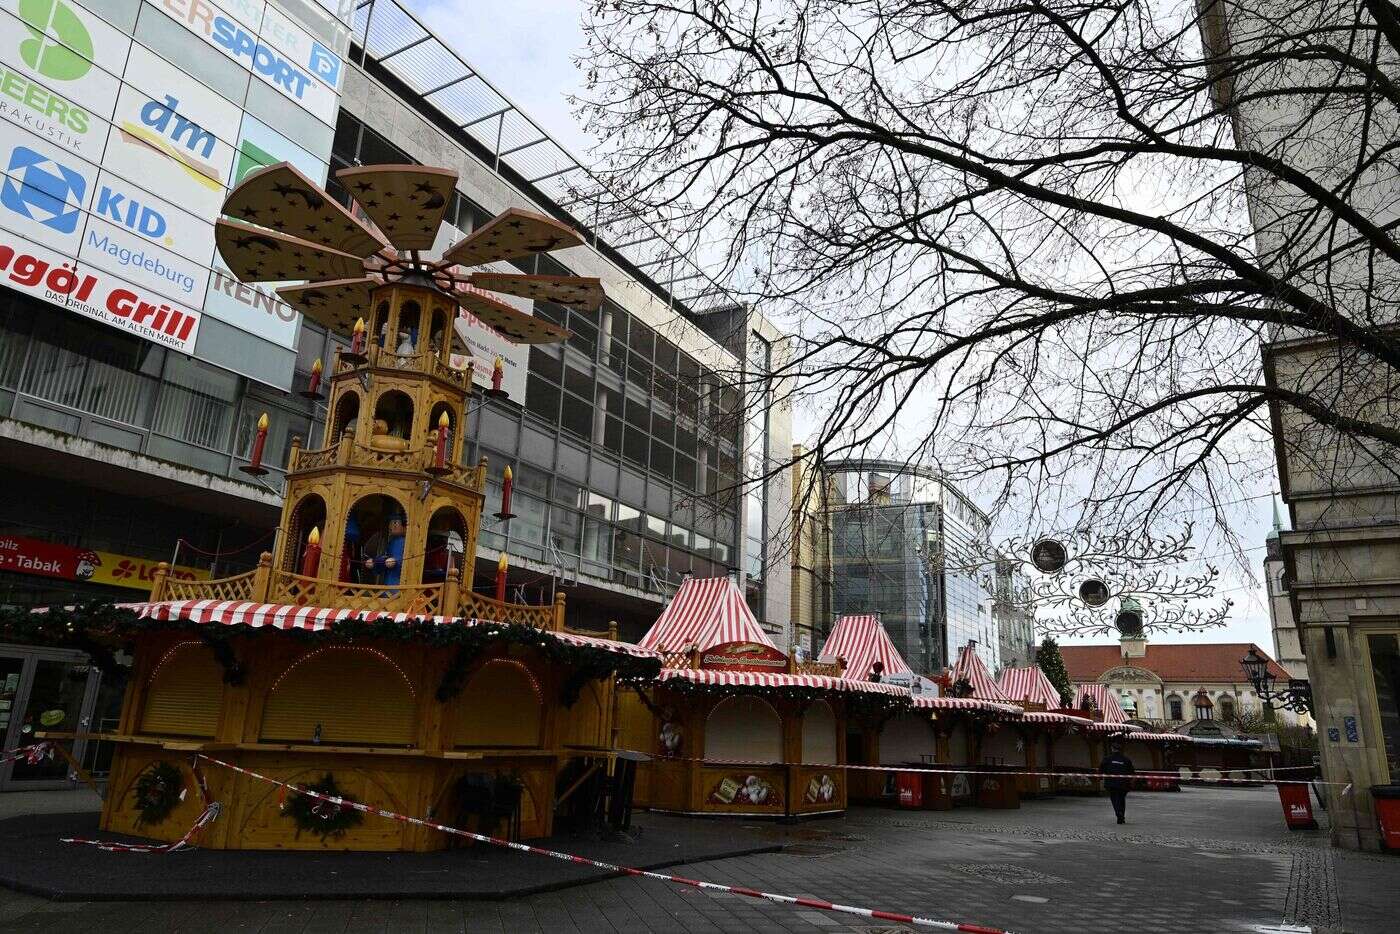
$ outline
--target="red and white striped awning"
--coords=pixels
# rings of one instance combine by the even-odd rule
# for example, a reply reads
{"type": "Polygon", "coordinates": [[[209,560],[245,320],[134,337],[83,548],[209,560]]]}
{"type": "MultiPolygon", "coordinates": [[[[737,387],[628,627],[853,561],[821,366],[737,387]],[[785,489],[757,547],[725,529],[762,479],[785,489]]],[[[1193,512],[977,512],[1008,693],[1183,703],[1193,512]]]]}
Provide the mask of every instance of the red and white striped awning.
{"type": "MultiPolygon", "coordinates": [[[[413,614],[234,601],[187,600],[126,605],[137,612],[138,617],[161,621],[187,620],[198,624],[217,625],[243,625],[255,628],[267,627],[284,630],[324,631],[341,621],[352,620],[374,622],[386,619],[401,623],[430,620],[437,625],[471,626],[496,622],[472,618],[426,617],[413,614]]],[[[551,638],[567,644],[593,648],[643,658],[660,658],[657,653],[628,643],[571,633],[540,630],[541,638],[551,638]]]]}
{"type": "Polygon", "coordinates": [[[1015,701],[1041,704],[1050,709],[1060,708],[1062,703],[1059,693],[1037,665],[1025,667],[1015,667],[1003,669],[998,676],[998,686],[1005,696],[1015,701]]]}
{"type": "Polygon", "coordinates": [[[952,670],[951,680],[955,683],[962,679],[968,681],[972,688],[972,697],[1007,705],[1015,706],[992,678],[981,658],[976,653],[974,644],[970,642],[960,649],[957,661],[952,670]]]}
{"type": "Polygon", "coordinates": [[[736,583],[728,577],[694,578],[685,580],[661,615],[639,643],[642,648],[669,651],[683,651],[693,646],[704,652],[717,645],[736,642],[753,642],[778,650],[758,623],[736,583]]]}
{"type": "Polygon", "coordinates": [[[1141,727],[1129,723],[1090,722],[1086,728],[1089,732],[1112,734],[1123,734],[1143,732],[1141,727]]]}
{"type": "Polygon", "coordinates": [[[1098,682],[1080,683],[1077,688],[1074,706],[1083,710],[1086,696],[1092,700],[1094,708],[1103,713],[1103,724],[1125,724],[1128,719],[1117,694],[1110,689],[1108,685],[1098,682]]]}
{"type": "Polygon", "coordinates": [[[1191,737],[1172,733],[1162,733],[1142,730],[1129,734],[1128,738],[1135,742],[1178,743],[1189,743],[1193,741],[1191,737]]]}
{"type": "Polygon", "coordinates": [[[1051,711],[1025,711],[1022,718],[1027,722],[1049,724],[1064,724],[1084,727],[1092,725],[1094,721],[1072,715],[1051,711]]]}
{"type": "Polygon", "coordinates": [[[681,679],[695,683],[723,687],[751,687],[777,689],[796,687],[845,692],[861,692],[896,696],[909,695],[908,689],[895,685],[819,675],[707,669],[688,669],[662,668],[659,677],[660,681],[681,679]]]}
{"type": "Polygon", "coordinates": [[[863,680],[868,678],[876,662],[883,664],[883,675],[913,674],[875,615],[846,615],[838,620],[819,653],[820,657],[846,659],[844,676],[863,680]]]}
{"type": "Polygon", "coordinates": [[[916,695],[913,698],[914,706],[919,709],[946,710],[961,710],[997,713],[1012,718],[1020,718],[1025,712],[1017,705],[1000,703],[974,698],[958,698],[942,696],[916,695]]]}

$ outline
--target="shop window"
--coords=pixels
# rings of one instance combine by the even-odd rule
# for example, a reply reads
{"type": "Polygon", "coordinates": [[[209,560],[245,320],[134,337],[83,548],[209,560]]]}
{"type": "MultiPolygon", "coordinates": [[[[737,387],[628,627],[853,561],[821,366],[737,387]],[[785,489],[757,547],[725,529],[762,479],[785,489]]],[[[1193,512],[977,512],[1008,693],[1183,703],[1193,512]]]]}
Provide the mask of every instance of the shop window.
{"type": "Polygon", "coordinates": [[[526,410],[552,425],[558,423],[561,400],[561,391],[555,386],[532,373],[527,377],[526,398],[526,410]]]}
{"type": "Polygon", "coordinates": [[[390,657],[376,649],[356,646],[338,646],[315,649],[291,665],[273,684],[264,710],[260,740],[282,742],[398,746],[412,745],[415,735],[415,692],[405,673],[390,657]]]}
{"type": "Polygon", "coordinates": [[[210,738],[216,735],[224,685],[224,671],[208,647],[201,642],[193,640],[176,644],[164,653],[151,673],[139,731],[148,734],[210,738]]]}
{"type": "Polygon", "coordinates": [[[1381,735],[1391,783],[1400,781],[1400,636],[1393,634],[1368,635],[1369,649],[1381,735]]]}
{"type": "Polygon", "coordinates": [[[459,742],[458,747],[468,745],[491,748],[518,747],[538,747],[541,743],[543,701],[541,690],[532,672],[521,662],[511,659],[496,659],[487,662],[477,672],[454,702],[452,718],[458,738],[471,739],[471,744],[459,742]]]}
{"type": "Polygon", "coordinates": [[[1168,698],[1169,717],[1173,720],[1183,720],[1183,702],[1181,698],[1175,697],[1168,698]]]}
{"type": "Polygon", "coordinates": [[[706,720],[704,757],[711,762],[733,761],[738,762],[782,763],[782,726],[780,716],[766,701],[754,696],[737,696],[724,699],[714,707],[706,720]]]}
{"type": "Polygon", "coordinates": [[[835,716],[828,702],[818,700],[812,703],[803,715],[801,732],[802,742],[802,762],[812,764],[836,764],[838,754],[835,716]]]}

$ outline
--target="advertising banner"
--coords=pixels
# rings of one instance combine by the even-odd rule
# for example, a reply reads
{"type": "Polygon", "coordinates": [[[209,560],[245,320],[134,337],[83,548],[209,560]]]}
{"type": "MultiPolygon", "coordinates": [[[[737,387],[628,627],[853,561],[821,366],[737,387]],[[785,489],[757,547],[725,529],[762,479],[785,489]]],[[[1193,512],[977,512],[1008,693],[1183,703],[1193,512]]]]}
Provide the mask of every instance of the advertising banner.
{"type": "MultiPolygon", "coordinates": [[[[109,552],[83,549],[67,545],[24,537],[0,535],[0,570],[61,579],[85,581],[148,591],[159,562],[109,552]]],[[[209,579],[209,571],[176,565],[170,569],[171,577],[184,580],[209,579]]]]}
{"type": "Polygon", "coordinates": [[[343,67],[339,56],[308,34],[279,11],[264,4],[241,4],[241,17],[208,0],[147,0],[205,42],[329,126],[334,126],[338,109],[338,90],[343,67]]]}

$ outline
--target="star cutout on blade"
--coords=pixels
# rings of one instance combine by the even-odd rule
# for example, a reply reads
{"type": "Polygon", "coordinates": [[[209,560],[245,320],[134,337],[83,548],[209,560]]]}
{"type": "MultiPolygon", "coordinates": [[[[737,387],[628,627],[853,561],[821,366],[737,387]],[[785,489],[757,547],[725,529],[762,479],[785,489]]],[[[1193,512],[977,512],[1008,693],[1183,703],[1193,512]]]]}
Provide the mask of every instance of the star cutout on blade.
{"type": "Polygon", "coordinates": [[[354,184],[359,192],[366,192],[373,191],[374,185],[371,183],[365,181],[361,181],[354,184]]]}
{"type": "Polygon", "coordinates": [[[241,213],[243,217],[250,219],[254,219],[259,215],[259,211],[250,206],[244,208],[241,213]]]}

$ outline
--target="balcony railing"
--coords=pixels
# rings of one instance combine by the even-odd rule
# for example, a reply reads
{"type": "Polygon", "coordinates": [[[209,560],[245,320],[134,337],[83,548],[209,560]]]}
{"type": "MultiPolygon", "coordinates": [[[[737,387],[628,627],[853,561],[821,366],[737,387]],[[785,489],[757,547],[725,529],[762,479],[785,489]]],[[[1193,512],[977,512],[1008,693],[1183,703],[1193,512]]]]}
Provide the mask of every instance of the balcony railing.
{"type": "Polygon", "coordinates": [[[272,568],[272,554],[263,552],[257,569],[242,575],[216,580],[179,580],[169,577],[169,565],[163,562],[157,567],[150,598],[152,602],[179,600],[225,600],[345,609],[360,612],[406,613],[417,616],[438,616],[528,626],[554,632],[565,631],[565,595],[559,592],[552,603],[543,605],[518,604],[494,600],[461,588],[461,569],[454,569],[443,583],[427,584],[370,585],[309,577],[272,568]]]}
{"type": "MultiPolygon", "coordinates": [[[[425,473],[434,460],[434,446],[429,444],[405,451],[381,450],[355,442],[353,437],[342,436],[329,446],[318,450],[302,449],[295,440],[289,463],[289,473],[328,469],[334,467],[363,467],[378,470],[393,470],[410,473],[425,473]]],[[[480,464],[470,466],[448,462],[447,472],[439,475],[437,479],[484,494],[486,481],[486,468],[480,464]]]]}
{"type": "Polygon", "coordinates": [[[346,360],[338,353],[336,357],[335,374],[351,373],[363,369],[418,373],[448,382],[467,392],[472,390],[472,368],[470,361],[465,368],[459,369],[443,362],[438,354],[430,349],[415,353],[402,355],[376,345],[371,345],[366,352],[367,361],[363,364],[356,364],[346,360]]]}

